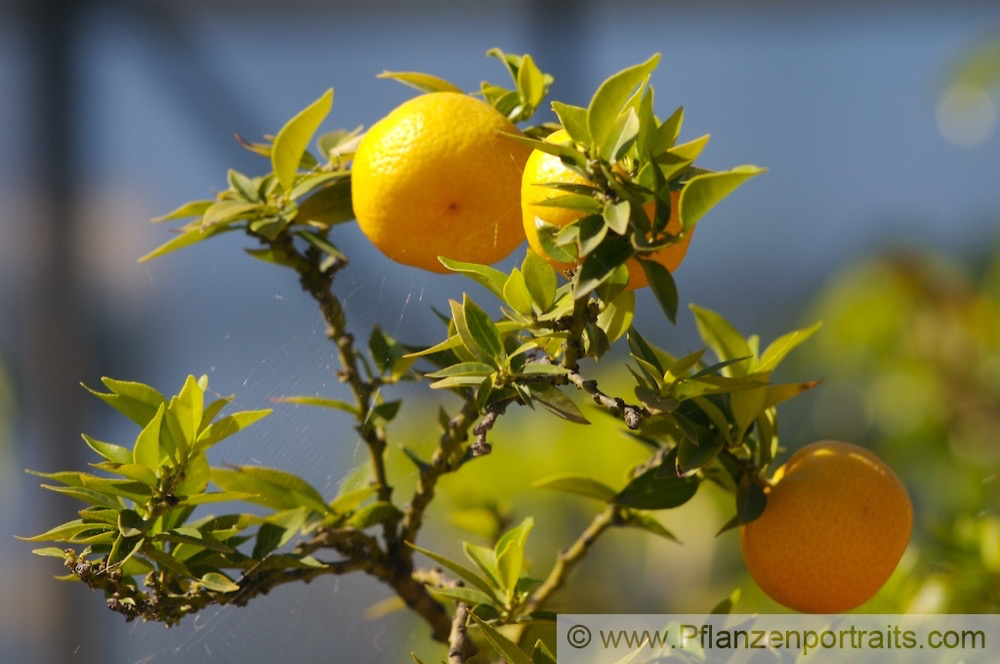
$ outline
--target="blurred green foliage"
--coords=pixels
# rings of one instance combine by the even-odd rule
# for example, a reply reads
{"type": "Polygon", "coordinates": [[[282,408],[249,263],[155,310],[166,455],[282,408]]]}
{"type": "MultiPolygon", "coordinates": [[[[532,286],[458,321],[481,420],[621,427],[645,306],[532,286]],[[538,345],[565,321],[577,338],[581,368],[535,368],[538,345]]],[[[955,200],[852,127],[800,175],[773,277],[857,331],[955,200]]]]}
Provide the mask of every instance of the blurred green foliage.
{"type": "Polygon", "coordinates": [[[867,610],[968,613],[1000,611],[1000,384],[1000,254],[980,270],[929,251],[898,251],[873,257],[853,265],[834,278],[816,300],[807,319],[824,319],[825,327],[798,359],[825,377],[825,384],[815,395],[813,425],[820,436],[847,439],[873,448],[893,467],[910,490],[915,506],[915,530],[911,548],[891,582],[867,610]]]}

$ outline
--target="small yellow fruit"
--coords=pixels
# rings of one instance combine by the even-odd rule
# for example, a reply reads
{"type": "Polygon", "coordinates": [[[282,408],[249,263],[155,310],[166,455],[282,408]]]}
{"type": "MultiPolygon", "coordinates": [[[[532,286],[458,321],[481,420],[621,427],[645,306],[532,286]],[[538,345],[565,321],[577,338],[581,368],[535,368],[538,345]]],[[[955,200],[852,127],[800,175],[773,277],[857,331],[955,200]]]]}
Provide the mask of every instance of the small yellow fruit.
{"type": "Polygon", "coordinates": [[[912,506],[906,488],[888,466],[867,449],[843,442],[827,441],[810,444],[797,452],[775,473],[762,516],[739,529],[742,554],[752,578],[768,596],[791,609],[813,613],[840,613],[856,608],[875,595],[893,572],[909,541],[913,522],[912,506]]]}
{"type": "Polygon", "coordinates": [[[509,255],[525,239],[518,218],[518,193],[522,169],[530,149],[502,133],[519,133],[516,127],[487,103],[467,95],[451,92],[436,92],[422,95],[405,102],[371,127],[358,146],[352,165],[352,203],[361,231],[391,260],[436,272],[446,272],[437,256],[488,265],[509,255]]]}
{"type": "MultiPolygon", "coordinates": [[[[540,205],[546,201],[565,194],[559,190],[538,185],[553,183],[572,184],[591,184],[589,180],[564,165],[558,157],[536,149],[530,154],[524,168],[521,185],[521,206],[524,232],[532,249],[558,269],[565,270],[574,266],[560,262],[547,255],[540,242],[535,221],[536,217],[549,224],[562,228],[580,218],[583,213],[571,209],[540,205]]],[[[647,258],[663,265],[671,272],[675,271],[686,255],[692,235],[690,231],[683,240],[651,254],[647,258]]],[[[629,277],[627,288],[632,289],[646,287],[648,283],[641,265],[634,257],[628,261],[629,277]]],[[[682,230],[679,215],[679,192],[671,192],[671,214],[666,228],[668,232],[675,234],[682,230]]],[[[569,141],[569,136],[565,130],[558,130],[547,137],[545,141],[558,143],[569,141]]],[[[655,211],[655,202],[650,201],[644,208],[648,216],[652,217],[655,211]]]]}

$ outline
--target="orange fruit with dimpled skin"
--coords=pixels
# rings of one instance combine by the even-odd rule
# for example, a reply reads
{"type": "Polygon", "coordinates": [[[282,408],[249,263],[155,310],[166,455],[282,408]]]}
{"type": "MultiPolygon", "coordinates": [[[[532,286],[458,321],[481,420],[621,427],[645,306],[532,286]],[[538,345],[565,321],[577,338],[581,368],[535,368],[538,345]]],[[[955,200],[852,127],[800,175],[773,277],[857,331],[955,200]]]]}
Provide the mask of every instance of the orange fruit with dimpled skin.
{"type": "Polygon", "coordinates": [[[908,544],[913,522],[912,506],[906,488],[890,468],[869,450],[845,442],[824,441],[801,448],[774,475],[763,515],[739,529],[742,555],[752,578],[768,596],[787,607],[810,613],[840,613],[856,608],[872,597],[891,575],[908,544]]]}
{"type": "MultiPolygon", "coordinates": [[[[558,157],[536,149],[530,154],[524,168],[521,185],[521,206],[524,232],[532,249],[558,269],[565,270],[572,268],[572,264],[562,263],[547,255],[540,242],[535,221],[536,217],[547,223],[562,228],[582,217],[581,211],[538,204],[565,194],[561,191],[540,185],[551,183],[576,184],[592,184],[586,178],[564,165],[558,157]]],[[[679,242],[650,254],[646,257],[663,265],[673,273],[685,258],[692,235],[690,231],[686,237],[679,242]]],[[[635,257],[627,262],[629,273],[628,289],[644,288],[648,284],[644,271],[635,257]]],[[[667,226],[668,232],[675,234],[681,230],[679,215],[679,192],[671,192],[671,213],[667,226]]],[[[558,130],[547,137],[546,142],[568,142],[569,137],[565,130],[558,130]]],[[[655,211],[655,202],[651,201],[644,206],[645,211],[651,219],[655,211]]]]}
{"type": "Polygon", "coordinates": [[[361,231],[391,260],[436,272],[446,272],[437,257],[491,265],[507,256],[525,239],[520,221],[519,194],[521,171],[531,149],[502,134],[519,132],[515,126],[487,103],[467,95],[451,92],[426,93],[403,103],[370,128],[359,144],[352,166],[352,204],[361,231]]]}

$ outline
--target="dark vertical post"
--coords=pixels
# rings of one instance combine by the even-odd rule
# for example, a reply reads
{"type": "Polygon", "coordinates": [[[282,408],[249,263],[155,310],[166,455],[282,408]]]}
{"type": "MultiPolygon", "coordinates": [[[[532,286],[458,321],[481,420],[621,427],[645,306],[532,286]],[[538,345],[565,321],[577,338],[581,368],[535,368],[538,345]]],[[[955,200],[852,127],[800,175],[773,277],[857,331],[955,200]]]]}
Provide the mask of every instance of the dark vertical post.
{"type": "MultiPolygon", "coordinates": [[[[19,306],[22,355],[19,359],[23,391],[23,460],[32,467],[53,470],[83,466],[79,437],[84,410],[79,382],[86,377],[94,345],[84,303],[73,237],[77,218],[79,155],[76,148],[78,86],[76,64],[85,0],[25,0],[21,8],[31,71],[25,101],[30,119],[27,163],[27,188],[34,199],[32,227],[39,235],[30,246],[36,249],[19,306]]],[[[29,661],[43,663],[70,661],[81,664],[108,660],[98,631],[102,614],[99,599],[91,596],[85,611],[74,603],[82,597],[81,586],[51,582],[43,587],[31,588],[33,595],[27,603],[46,624],[45,637],[32,645],[29,661]]],[[[48,492],[34,491],[27,500],[25,532],[38,531],[39,526],[73,518],[66,501],[48,492]]]]}

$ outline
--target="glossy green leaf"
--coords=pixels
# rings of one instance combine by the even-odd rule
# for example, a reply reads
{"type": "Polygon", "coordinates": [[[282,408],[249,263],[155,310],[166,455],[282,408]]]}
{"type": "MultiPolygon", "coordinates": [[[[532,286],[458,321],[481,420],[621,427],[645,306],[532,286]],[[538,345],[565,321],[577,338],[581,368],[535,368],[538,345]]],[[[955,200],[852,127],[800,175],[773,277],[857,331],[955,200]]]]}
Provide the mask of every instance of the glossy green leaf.
{"type": "Polygon", "coordinates": [[[628,239],[621,238],[607,239],[594,251],[585,257],[577,274],[573,294],[574,299],[579,300],[587,295],[611,277],[615,269],[626,262],[635,253],[628,239]]]}
{"type": "Polygon", "coordinates": [[[159,470],[161,458],[161,447],[160,443],[161,427],[165,411],[165,406],[161,404],[156,413],[138,436],[133,451],[133,463],[145,466],[155,472],[159,470]]]}
{"type": "MultiPolygon", "coordinates": [[[[706,345],[713,350],[720,361],[727,361],[739,358],[747,358],[753,355],[745,338],[724,318],[716,312],[691,304],[690,307],[695,316],[696,324],[699,334],[706,345]]],[[[743,376],[748,372],[750,365],[750,360],[742,360],[729,365],[727,370],[731,376],[743,376]]]]}
{"type": "Polygon", "coordinates": [[[611,502],[617,494],[615,490],[592,478],[571,473],[563,473],[540,479],[531,484],[535,488],[542,488],[556,490],[575,494],[595,499],[602,502],[611,502]]]}
{"type": "Polygon", "coordinates": [[[168,542],[193,544],[206,549],[217,551],[223,553],[231,553],[235,550],[209,533],[203,531],[191,526],[181,526],[156,535],[152,538],[156,541],[164,541],[168,542]]]}
{"type": "Polygon", "coordinates": [[[182,233],[174,237],[138,259],[139,263],[144,263],[177,250],[194,245],[217,235],[234,230],[231,226],[214,226],[207,229],[197,227],[185,229],[182,233]]]}
{"type": "Polygon", "coordinates": [[[532,664],[530,657],[523,651],[512,641],[478,617],[474,612],[470,614],[472,619],[479,627],[482,632],[485,639],[503,658],[508,664],[532,664]]]}
{"type": "Polygon", "coordinates": [[[371,526],[380,524],[389,523],[398,520],[402,515],[399,509],[391,503],[386,501],[376,501],[358,509],[351,517],[347,523],[361,531],[371,526]]]}
{"type": "Polygon", "coordinates": [[[766,394],[763,405],[762,411],[773,407],[804,392],[817,386],[820,381],[815,380],[798,383],[786,383],[769,385],[766,390],[766,394]]]}
{"type": "Polygon", "coordinates": [[[128,538],[140,536],[144,533],[148,525],[136,511],[129,509],[121,511],[118,516],[117,528],[123,537],[128,538]]]}
{"type": "Polygon", "coordinates": [[[609,229],[603,217],[595,214],[581,218],[577,224],[578,230],[577,241],[580,256],[586,256],[597,249],[606,236],[609,229]]]}
{"type": "Polygon", "coordinates": [[[376,77],[394,80],[421,91],[425,93],[445,91],[465,94],[462,89],[446,80],[433,75],[419,72],[403,71],[384,71],[376,77]]]}
{"type": "Polygon", "coordinates": [[[610,203],[605,206],[603,213],[603,218],[609,229],[621,235],[625,234],[628,228],[631,206],[628,200],[615,203],[610,203]]]}
{"type": "Polygon", "coordinates": [[[113,496],[94,490],[81,487],[71,486],[56,486],[43,484],[41,487],[47,490],[55,492],[91,505],[116,509],[120,509],[123,505],[117,496],[113,496]]]}
{"type": "MultiPolygon", "coordinates": [[[[204,451],[226,438],[250,426],[271,413],[272,409],[262,409],[264,410],[243,411],[221,418],[202,430],[193,446],[194,451],[204,451]]],[[[288,397],[287,399],[306,398],[304,397],[288,397]]]]}
{"type": "Polygon", "coordinates": [[[639,118],[634,108],[627,108],[627,110],[620,114],[611,125],[604,143],[599,146],[598,155],[612,163],[619,161],[633,145],[639,133],[639,118]]]}
{"type": "Polygon", "coordinates": [[[354,219],[355,215],[352,207],[351,182],[349,178],[341,177],[313,193],[299,203],[294,222],[298,224],[311,224],[326,228],[338,224],[354,219]]]}
{"type": "Polygon", "coordinates": [[[524,315],[530,315],[532,312],[532,297],[528,289],[523,275],[520,269],[514,268],[511,273],[504,286],[503,293],[503,299],[514,310],[524,315]]]}
{"type": "Polygon", "coordinates": [[[631,481],[614,499],[617,504],[640,509],[654,510],[674,508],[684,504],[694,496],[700,483],[696,478],[673,475],[659,476],[660,467],[657,466],[646,471],[631,481]]]}
{"type": "Polygon", "coordinates": [[[556,114],[567,133],[574,142],[583,145],[591,144],[591,139],[587,122],[587,110],[581,107],[569,105],[558,101],[553,101],[551,105],[553,110],[556,114]]]}
{"type": "MultiPolygon", "coordinates": [[[[768,390],[768,386],[761,386],[756,388],[736,391],[730,395],[730,407],[736,426],[736,440],[742,440],[744,434],[765,407],[768,390]]],[[[764,374],[766,380],[767,374],[764,374]]]]}
{"type": "Polygon", "coordinates": [[[762,516],[767,504],[767,497],[762,486],[757,482],[753,481],[751,477],[745,475],[739,482],[736,496],[737,516],[741,524],[749,523],[762,516]]]}
{"type": "Polygon", "coordinates": [[[315,133],[332,108],[334,90],[328,89],[322,96],[297,114],[279,131],[274,140],[271,152],[272,170],[284,190],[289,191],[293,188],[298,170],[304,154],[315,133]]]}
{"type": "Polygon", "coordinates": [[[461,579],[482,591],[496,601],[495,582],[491,583],[492,579],[488,581],[472,570],[462,564],[411,543],[407,543],[410,547],[453,572],[461,579]]]}
{"type": "Polygon", "coordinates": [[[506,592],[508,598],[513,597],[522,568],[524,555],[524,547],[528,536],[534,525],[534,519],[529,516],[522,521],[519,525],[509,530],[500,537],[494,549],[496,560],[496,565],[501,586],[506,592]]]}
{"type": "Polygon", "coordinates": [[[488,266],[465,262],[457,261],[443,257],[438,257],[439,262],[450,271],[465,275],[491,291],[499,298],[503,300],[503,289],[508,277],[505,273],[488,266]]]}
{"type": "Polygon", "coordinates": [[[170,409],[176,417],[185,441],[188,447],[193,443],[197,436],[201,425],[204,406],[204,391],[196,378],[192,375],[188,375],[182,388],[176,397],[176,401],[172,399],[170,403],[170,409]]]}
{"type": "Polygon", "coordinates": [[[785,334],[773,341],[760,356],[758,371],[772,371],[789,353],[815,333],[823,323],[817,322],[810,326],[785,334]]]}
{"type": "Polygon", "coordinates": [[[140,505],[145,504],[153,494],[151,488],[143,483],[131,480],[116,480],[80,474],[85,487],[109,496],[116,496],[128,499],[140,505]]]}
{"type": "Polygon", "coordinates": [[[544,98],[546,90],[545,78],[530,55],[524,55],[518,69],[516,81],[517,87],[525,104],[532,109],[537,108],[544,98]]]}
{"type": "Polygon", "coordinates": [[[156,413],[160,405],[166,402],[165,397],[153,388],[141,383],[115,380],[105,377],[101,381],[112,391],[108,393],[100,393],[84,385],[83,387],[109,405],[133,421],[141,427],[145,427],[156,413]]]}
{"type": "Polygon", "coordinates": [[[158,484],[158,479],[153,471],[148,466],[130,463],[122,464],[107,462],[90,465],[145,484],[150,487],[156,487],[158,484]]]}
{"type": "Polygon", "coordinates": [[[470,606],[475,606],[479,604],[490,604],[494,602],[491,598],[484,593],[475,589],[464,587],[428,587],[428,592],[434,596],[443,599],[448,599],[466,603],[470,606]]]}
{"type": "Polygon", "coordinates": [[[526,251],[524,260],[521,265],[521,271],[527,289],[533,302],[544,312],[550,308],[555,301],[558,285],[556,271],[550,264],[539,256],[529,247],[526,251]]]}
{"type": "Polygon", "coordinates": [[[127,448],[113,444],[100,441],[91,437],[86,434],[82,434],[83,439],[89,447],[100,455],[109,462],[121,464],[128,464],[132,463],[133,457],[133,451],[127,448]]]}
{"type": "Polygon", "coordinates": [[[587,109],[587,124],[592,143],[599,146],[605,145],[619,115],[637,88],[642,85],[649,75],[659,64],[660,54],[655,54],[644,63],[624,69],[604,81],[595,93],[587,109]]]}
{"type": "Polygon", "coordinates": [[[570,229],[579,231],[575,224],[563,228],[548,223],[536,216],[534,223],[539,242],[545,254],[555,260],[564,263],[575,263],[577,256],[571,247],[559,244],[558,239],[563,232],[570,229]]]}
{"type": "Polygon", "coordinates": [[[557,664],[557,660],[541,639],[538,639],[533,648],[531,655],[531,664],[557,664]]]}
{"type": "Polygon", "coordinates": [[[442,378],[454,376],[472,376],[481,378],[493,373],[496,369],[490,365],[480,362],[463,362],[426,375],[428,378],[442,378]]]}
{"type": "Polygon", "coordinates": [[[531,385],[528,390],[532,398],[552,413],[563,419],[579,424],[586,424],[590,423],[569,396],[557,388],[551,385],[541,383],[531,385]]]}
{"type": "Polygon", "coordinates": [[[222,491],[218,492],[209,492],[180,498],[179,506],[194,506],[221,502],[244,501],[250,500],[256,498],[257,494],[251,492],[233,491],[222,491]]]}
{"type": "Polygon", "coordinates": [[[188,202],[168,213],[164,215],[151,219],[151,223],[159,223],[174,220],[195,217],[201,217],[205,212],[214,202],[213,200],[198,200],[188,202]]]}
{"type": "Polygon", "coordinates": [[[661,264],[655,261],[640,259],[640,263],[653,293],[665,314],[670,322],[676,324],[676,319],[679,302],[678,291],[673,277],[668,269],[661,264]]]}
{"type": "Polygon", "coordinates": [[[195,452],[188,460],[184,474],[181,480],[177,485],[174,491],[178,496],[186,496],[198,494],[202,492],[206,489],[210,476],[210,467],[206,455],[202,452],[195,452]]]}
{"type": "Polygon", "coordinates": [[[725,438],[720,434],[700,425],[690,424],[685,429],[687,434],[678,441],[676,469],[661,466],[661,474],[674,475],[678,471],[684,475],[689,475],[709,464],[714,460],[725,446],[725,438]]]}
{"type": "Polygon", "coordinates": [[[463,542],[463,551],[468,559],[473,562],[480,571],[491,583],[491,585],[499,589],[503,589],[503,584],[500,579],[496,563],[496,554],[494,549],[477,545],[467,542],[463,542]]]}
{"type": "Polygon", "coordinates": [[[503,347],[503,343],[497,326],[478,305],[464,293],[462,305],[453,300],[450,301],[453,319],[458,333],[467,349],[484,361],[495,363],[503,360],[506,354],[503,347]]]}
{"type": "Polygon", "coordinates": [[[227,593],[239,591],[240,586],[221,573],[215,572],[209,572],[200,578],[199,582],[203,587],[216,592],[227,593]]]}
{"type": "Polygon", "coordinates": [[[299,477],[281,470],[260,466],[241,465],[230,468],[211,468],[210,480],[224,490],[252,494],[252,501],[278,510],[289,509],[305,506],[321,514],[328,512],[327,505],[317,490],[299,477]]]}
{"type": "Polygon", "coordinates": [[[238,222],[256,220],[264,213],[261,204],[225,199],[215,202],[206,210],[199,227],[200,231],[204,232],[217,227],[229,226],[238,222]]]}
{"type": "Polygon", "coordinates": [[[627,517],[627,526],[638,528],[657,536],[674,542],[679,544],[680,542],[673,533],[667,529],[653,516],[645,512],[632,510],[627,517]]]}
{"type": "Polygon", "coordinates": [[[541,362],[529,362],[524,365],[519,373],[522,375],[533,375],[560,376],[568,374],[569,370],[559,365],[548,364],[541,362]]]}
{"type": "Polygon", "coordinates": [[[701,174],[692,177],[682,189],[679,202],[680,208],[680,219],[684,230],[688,231],[695,226],[702,216],[730,193],[750,178],[765,172],[762,168],[747,165],[734,168],[728,171],[701,174]]]}
{"type": "Polygon", "coordinates": [[[106,524],[99,524],[91,522],[85,522],[80,519],[76,519],[57,526],[41,534],[29,537],[14,536],[20,540],[30,542],[55,541],[71,541],[82,534],[92,532],[106,532],[113,527],[106,524]]]}

